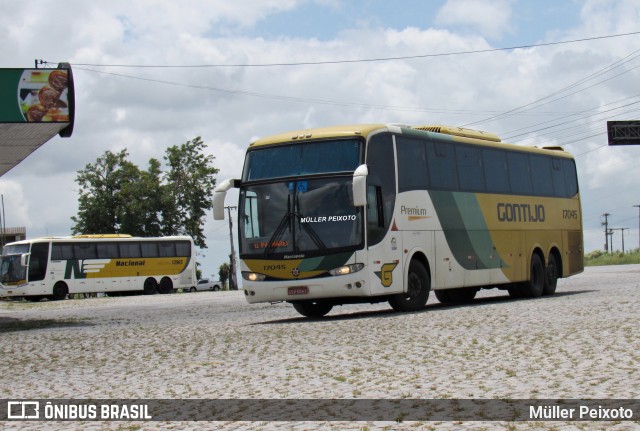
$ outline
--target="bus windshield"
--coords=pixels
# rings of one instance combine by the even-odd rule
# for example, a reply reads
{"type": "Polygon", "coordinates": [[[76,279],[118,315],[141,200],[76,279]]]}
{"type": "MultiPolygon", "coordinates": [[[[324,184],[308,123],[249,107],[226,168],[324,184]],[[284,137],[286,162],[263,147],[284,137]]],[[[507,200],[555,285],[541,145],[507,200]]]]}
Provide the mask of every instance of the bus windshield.
{"type": "Polygon", "coordinates": [[[337,140],[302,143],[298,143],[291,145],[284,145],[270,146],[248,152],[245,163],[243,181],[251,181],[307,175],[329,173],[347,172],[352,173],[360,165],[362,140],[356,139],[341,139],[337,140]]]}
{"type": "Polygon", "coordinates": [[[331,178],[311,178],[256,185],[247,185],[240,190],[240,251],[242,257],[265,258],[277,255],[283,258],[297,258],[316,254],[324,255],[330,252],[351,250],[361,245],[363,241],[362,220],[362,210],[353,206],[351,177],[341,177],[331,178]]]}
{"type": "Polygon", "coordinates": [[[28,244],[8,244],[10,245],[5,245],[2,250],[2,255],[9,255],[20,254],[29,253],[29,249],[30,245],[28,244]]]}
{"type": "Polygon", "coordinates": [[[15,255],[2,255],[0,263],[0,281],[4,284],[14,284],[17,282],[24,282],[26,279],[26,267],[22,266],[21,261],[21,254],[15,255]]]}

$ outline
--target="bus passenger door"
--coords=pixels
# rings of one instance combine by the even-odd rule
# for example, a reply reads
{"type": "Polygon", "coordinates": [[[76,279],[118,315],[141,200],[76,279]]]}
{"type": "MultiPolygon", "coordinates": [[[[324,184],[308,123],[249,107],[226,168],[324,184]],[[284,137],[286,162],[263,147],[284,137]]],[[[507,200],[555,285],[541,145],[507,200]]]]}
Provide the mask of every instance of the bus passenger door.
{"type": "Polygon", "coordinates": [[[381,190],[379,186],[368,186],[367,201],[367,229],[369,241],[369,264],[373,269],[375,275],[371,277],[371,294],[376,295],[392,293],[398,293],[403,291],[402,238],[401,232],[396,229],[385,226],[382,201],[381,190]]]}
{"type": "Polygon", "coordinates": [[[33,243],[31,247],[31,254],[29,259],[28,272],[28,281],[35,287],[43,289],[43,292],[48,292],[46,284],[46,279],[49,256],[49,243],[33,243]]]}

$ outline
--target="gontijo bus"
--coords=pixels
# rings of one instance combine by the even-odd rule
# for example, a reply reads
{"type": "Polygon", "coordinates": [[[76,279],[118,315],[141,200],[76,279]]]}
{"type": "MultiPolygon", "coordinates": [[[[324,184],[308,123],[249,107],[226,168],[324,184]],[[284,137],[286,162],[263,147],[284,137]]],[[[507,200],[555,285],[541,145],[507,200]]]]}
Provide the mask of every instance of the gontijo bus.
{"type": "Polygon", "coordinates": [[[496,287],[507,290],[512,297],[536,297],[555,293],[557,280],[583,271],[582,215],[574,159],[560,147],[530,148],[502,143],[497,135],[463,128],[436,126],[418,126],[370,124],[332,127],[295,131],[254,141],[248,148],[241,180],[226,180],[214,192],[214,219],[224,219],[224,197],[231,187],[239,188],[239,243],[244,292],[249,303],[289,301],[302,316],[317,317],[327,314],[335,304],[388,301],[395,310],[417,310],[425,306],[431,289],[443,304],[472,301],[479,289],[496,287]]]}
{"type": "Polygon", "coordinates": [[[178,288],[189,288],[195,286],[196,280],[194,243],[189,236],[181,236],[150,238],[140,238],[117,234],[113,235],[82,235],[71,237],[47,237],[8,243],[3,249],[0,264],[0,297],[23,297],[33,302],[45,298],[56,300],[64,299],[68,294],[81,293],[111,293],[115,292],[168,293],[178,288]]]}

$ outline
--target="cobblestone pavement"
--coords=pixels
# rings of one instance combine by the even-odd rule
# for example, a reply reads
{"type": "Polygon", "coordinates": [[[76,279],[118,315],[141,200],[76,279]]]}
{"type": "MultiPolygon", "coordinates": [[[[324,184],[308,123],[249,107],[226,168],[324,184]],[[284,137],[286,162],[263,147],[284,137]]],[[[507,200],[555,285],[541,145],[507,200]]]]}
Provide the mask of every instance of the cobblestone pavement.
{"type": "MultiPolygon", "coordinates": [[[[426,309],[415,313],[396,313],[386,304],[337,306],[325,319],[302,319],[289,304],[247,305],[241,292],[218,292],[74,300],[35,303],[0,301],[0,398],[7,399],[183,399],[460,399],[479,398],[538,399],[573,399],[640,398],[640,265],[588,268],[583,274],[560,281],[556,295],[533,300],[511,300],[503,290],[481,291],[472,305],[443,307],[432,294],[426,309]]],[[[3,429],[94,429],[145,430],[168,429],[397,430],[447,429],[484,430],[538,429],[543,430],[640,429],[640,424],[632,422],[340,422],[305,422],[303,411],[296,422],[4,422],[3,429]]]]}

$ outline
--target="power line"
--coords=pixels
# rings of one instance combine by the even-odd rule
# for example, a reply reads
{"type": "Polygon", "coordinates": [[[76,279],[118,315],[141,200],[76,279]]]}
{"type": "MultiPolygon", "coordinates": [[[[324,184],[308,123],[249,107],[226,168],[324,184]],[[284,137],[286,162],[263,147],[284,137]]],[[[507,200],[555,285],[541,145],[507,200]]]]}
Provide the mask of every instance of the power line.
{"type": "Polygon", "coordinates": [[[619,60],[600,70],[548,95],[502,113],[485,119],[476,121],[462,125],[464,128],[475,124],[498,120],[520,112],[531,110],[565,98],[583,91],[627,73],[639,67],[639,66],[634,67],[619,74],[605,79],[589,86],[551,100],[547,100],[564,92],[574,88],[590,80],[603,75],[639,57],[637,54],[640,49],[619,60]],[[547,101],[541,104],[538,103],[547,101]]]}
{"type": "MultiPolygon", "coordinates": [[[[332,60],[320,61],[296,62],[240,64],[211,64],[189,65],[154,65],[132,64],[109,64],[87,63],[72,63],[72,66],[142,68],[200,68],[223,67],[281,67],[319,65],[344,64],[375,62],[429,58],[451,56],[465,55],[522,49],[568,44],[622,37],[640,34],[640,31],[626,33],[585,38],[570,40],[506,47],[476,50],[462,51],[442,53],[426,54],[359,59],[332,60]]],[[[43,61],[46,64],[53,64],[53,62],[43,61]]]]}

